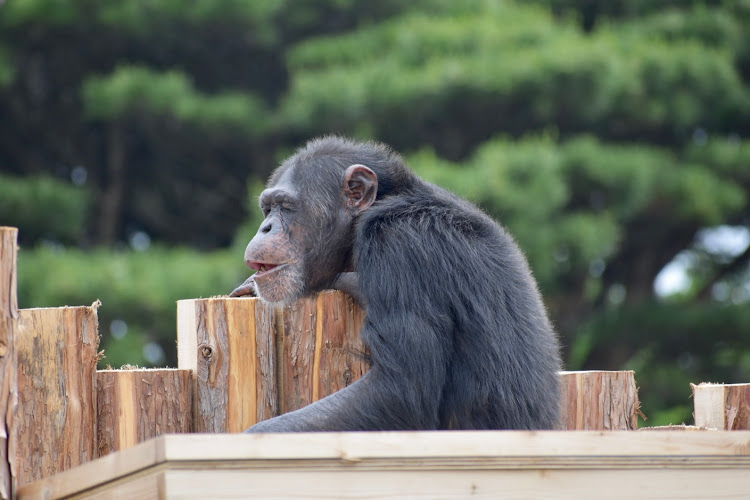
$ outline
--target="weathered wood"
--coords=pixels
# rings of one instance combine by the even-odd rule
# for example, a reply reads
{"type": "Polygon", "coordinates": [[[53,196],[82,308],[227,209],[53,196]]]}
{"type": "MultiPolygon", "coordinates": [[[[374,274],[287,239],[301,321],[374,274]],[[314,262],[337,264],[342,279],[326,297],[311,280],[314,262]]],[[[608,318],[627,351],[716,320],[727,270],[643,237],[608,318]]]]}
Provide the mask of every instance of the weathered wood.
{"type": "Polygon", "coordinates": [[[277,341],[281,348],[278,358],[279,376],[281,390],[279,407],[282,413],[296,410],[344,388],[360,378],[369,369],[366,348],[359,335],[365,314],[348,295],[337,291],[325,291],[314,297],[301,300],[283,309],[279,315],[277,333],[280,337],[277,341]]]}
{"type": "Polygon", "coordinates": [[[364,345],[359,336],[365,314],[351,298],[340,292],[328,291],[275,311],[257,298],[219,298],[178,301],[178,367],[195,371],[195,432],[238,432],[261,420],[300,408],[347,386],[360,378],[368,369],[364,345]]]}
{"type": "Polygon", "coordinates": [[[194,432],[239,432],[259,421],[278,415],[275,363],[275,355],[273,311],[269,306],[254,298],[214,298],[208,299],[182,300],[178,302],[178,368],[194,371],[194,432]]]}
{"type": "Polygon", "coordinates": [[[103,456],[112,452],[127,448],[151,438],[168,433],[187,433],[192,431],[192,388],[191,371],[170,369],[134,369],[130,370],[103,370],[97,372],[97,456],[103,456]]]}
{"type": "Polygon", "coordinates": [[[750,384],[713,384],[704,383],[697,385],[691,384],[693,391],[694,407],[695,426],[723,430],[750,430],[750,384]]]}
{"type": "Polygon", "coordinates": [[[20,310],[16,340],[18,363],[18,409],[13,431],[16,442],[16,475],[19,486],[80,464],[95,457],[96,421],[96,387],[95,383],[99,341],[97,310],[100,304],[97,300],[91,307],[72,307],[20,310]]]}
{"type": "Polygon", "coordinates": [[[20,489],[20,499],[55,499],[81,494],[75,498],[125,498],[158,499],[210,498],[215,499],[258,498],[469,498],[508,499],[512,498],[607,499],[611,500],[697,498],[747,499],[750,464],[750,431],[677,433],[668,431],[638,432],[605,432],[443,431],[431,432],[270,434],[266,435],[166,435],[20,489]]]}
{"type": "Polygon", "coordinates": [[[0,227],[0,499],[5,500],[11,499],[15,492],[14,471],[15,442],[12,438],[15,408],[17,403],[17,374],[15,340],[18,314],[17,293],[17,228],[0,227]]]}
{"type": "Polygon", "coordinates": [[[561,389],[563,397],[562,412],[562,428],[569,430],[633,430],[637,429],[640,404],[633,371],[576,371],[576,372],[561,372],[561,389]]]}

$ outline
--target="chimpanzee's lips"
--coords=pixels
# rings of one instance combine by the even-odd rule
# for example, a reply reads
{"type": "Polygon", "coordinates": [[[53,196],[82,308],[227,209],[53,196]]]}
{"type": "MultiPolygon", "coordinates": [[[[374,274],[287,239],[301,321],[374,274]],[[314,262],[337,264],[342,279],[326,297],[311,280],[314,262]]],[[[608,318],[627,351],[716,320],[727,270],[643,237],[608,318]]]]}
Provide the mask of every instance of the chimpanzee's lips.
{"type": "Polygon", "coordinates": [[[268,275],[275,271],[279,270],[287,266],[289,264],[278,264],[255,262],[251,262],[249,266],[257,271],[255,275],[257,277],[263,277],[268,275]]]}

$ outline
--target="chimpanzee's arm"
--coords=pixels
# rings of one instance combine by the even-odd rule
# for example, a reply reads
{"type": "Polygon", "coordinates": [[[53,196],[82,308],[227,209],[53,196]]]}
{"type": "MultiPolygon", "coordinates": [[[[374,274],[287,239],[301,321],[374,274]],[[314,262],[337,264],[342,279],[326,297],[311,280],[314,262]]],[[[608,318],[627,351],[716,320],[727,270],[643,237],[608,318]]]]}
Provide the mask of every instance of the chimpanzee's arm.
{"type": "Polygon", "coordinates": [[[393,355],[387,362],[375,365],[364,377],[348,387],[302,409],[276,417],[253,426],[246,432],[285,432],[436,429],[439,422],[438,409],[446,376],[446,351],[436,335],[433,327],[417,315],[392,313],[391,319],[387,319],[376,325],[367,320],[363,328],[363,336],[377,340],[369,342],[374,354],[393,355]],[[378,340],[398,346],[394,353],[389,347],[383,353],[378,340]]]}
{"type": "Polygon", "coordinates": [[[362,308],[366,308],[367,304],[367,301],[361,291],[357,272],[345,272],[339,274],[336,280],[332,286],[333,289],[342,291],[350,295],[362,308]]]}

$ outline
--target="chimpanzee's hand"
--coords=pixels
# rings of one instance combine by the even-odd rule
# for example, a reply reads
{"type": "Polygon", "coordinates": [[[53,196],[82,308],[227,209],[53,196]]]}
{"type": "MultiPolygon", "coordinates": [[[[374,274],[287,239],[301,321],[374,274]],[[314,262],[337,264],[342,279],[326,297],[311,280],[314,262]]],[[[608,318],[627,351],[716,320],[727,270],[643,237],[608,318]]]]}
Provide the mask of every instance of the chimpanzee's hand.
{"type": "Polygon", "coordinates": [[[256,296],[253,276],[251,276],[241,285],[233,290],[230,294],[230,297],[253,296],[252,297],[256,296]]]}

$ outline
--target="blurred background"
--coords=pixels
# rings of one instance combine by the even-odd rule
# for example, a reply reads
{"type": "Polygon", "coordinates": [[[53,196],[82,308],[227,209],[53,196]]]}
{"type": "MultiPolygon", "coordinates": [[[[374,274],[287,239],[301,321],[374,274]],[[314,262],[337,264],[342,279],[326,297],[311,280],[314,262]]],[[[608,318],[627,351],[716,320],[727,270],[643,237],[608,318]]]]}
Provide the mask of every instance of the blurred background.
{"type": "Polygon", "coordinates": [[[563,344],[566,369],[635,369],[647,425],[692,422],[689,382],[750,382],[750,0],[702,1],[680,0],[529,0],[516,2],[496,0],[148,0],[8,0],[0,10],[0,224],[20,227],[19,300],[21,307],[85,305],[101,298],[100,325],[106,365],[176,366],[175,300],[228,293],[249,275],[243,263],[243,250],[261,219],[256,199],[270,170],[312,136],[328,133],[383,140],[403,153],[417,173],[474,201],[510,229],[528,256],[563,344]]]}

